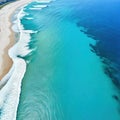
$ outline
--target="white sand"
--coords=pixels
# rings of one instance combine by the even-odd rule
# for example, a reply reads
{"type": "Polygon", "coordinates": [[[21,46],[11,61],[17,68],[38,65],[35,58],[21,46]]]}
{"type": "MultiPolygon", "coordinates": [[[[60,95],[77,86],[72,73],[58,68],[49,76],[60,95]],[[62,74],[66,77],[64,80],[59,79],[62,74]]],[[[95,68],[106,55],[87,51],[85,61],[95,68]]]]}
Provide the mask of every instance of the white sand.
{"type": "Polygon", "coordinates": [[[33,1],[31,0],[21,0],[14,2],[7,5],[1,9],[0,10],[0,81],[4,75],[8,72],[12,65],[12,60],[9,58],[8,54],[8,50],[14,43],[14,35],[11,29],[11,26],[10,17],[15,10],[20,7],[28,3],[29,2],[33,1]]]}

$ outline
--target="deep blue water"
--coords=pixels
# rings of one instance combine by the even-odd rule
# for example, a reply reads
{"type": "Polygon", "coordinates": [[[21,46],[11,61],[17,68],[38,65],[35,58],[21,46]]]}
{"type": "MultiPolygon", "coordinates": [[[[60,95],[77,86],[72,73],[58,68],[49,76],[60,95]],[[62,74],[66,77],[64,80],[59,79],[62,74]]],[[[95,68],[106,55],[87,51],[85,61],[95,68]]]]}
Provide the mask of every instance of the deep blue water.
{"type": "Polygon", "coordinates": [[[5,4],[5,3],[14,1],[16,0],[1,0],[0,3],[0,5],[5,4]]]}
{"type": "Polygon", "coordinates": [[[119,73],[120,69],[119,67],[120,63],[119,54],[120,45],[119,42],[120,18],[119,14],[120,10],[120,0],[104,0],[99,1],[95,0],[57,0],[49,3],[44,3],[34,2],[25,7],[24,11],[28,14],[23,17],[21,21],[23,25],[26,30],[33,30],[38,32],[30,35],[32,36],[29,46],[31,49],[36,48],[36,50],[31,54],[25,57],[26,61],[30,62],[27,67],[27,71],[22,83],[22,92],[21,94],[17,117],[18,120],[86,120],[120,120],[119,105],[119,82],[120,78],[119,73]],[[37,5],[49,5],[42,9],[30,9],[35,7],[37,5]],[[32,18],[34,19],[27,19],[32,18]]]}
{"type": "MultiPolygon", "coordinates": [[[[95,4],[91,4],[90,7],[90,11],[89,13],[86,9],[84,14],[86,17],[84,21],[82,21],[80,20],[77,24],[78,26],[82,26],[88,29],[85,31],[84,32],[89,36],[93,38],[97,41],[97,44],[94,46],[93,47],[95,51],[97,54],[98,55],[104,58],[107,58],[107,60],[103,60],[104,63],[109,64],[109,68],[108,66],[105,71],[112,79],[114,84],[115,83],[119,88],[120,76],[119,77],[120,68],[120,51],[119,53],[120,47],[120,40],[119,42],[120,34],[120,28],[119,30],[120,22],[120,18],[119,13],[120,9],[119,0],[114,1],[110,0],[112,1],[99,1],[101,2],[96,1],[95,4]]],[[[76,16],[79,17],[80,15],[76,16]]]]}

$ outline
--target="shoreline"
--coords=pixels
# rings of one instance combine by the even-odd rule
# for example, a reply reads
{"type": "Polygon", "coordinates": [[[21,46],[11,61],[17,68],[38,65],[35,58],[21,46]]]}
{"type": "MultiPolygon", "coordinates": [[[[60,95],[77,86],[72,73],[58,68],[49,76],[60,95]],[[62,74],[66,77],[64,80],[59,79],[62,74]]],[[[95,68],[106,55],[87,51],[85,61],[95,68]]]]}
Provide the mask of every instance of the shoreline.
{"type": "Polygon", "coordinates": [[[5,6],[1,9],[0,10],[0,80],[2,80],[2,79],[8,72],[12,66],[13,63],[11,59],[8,54],[8,50],[15,44],[15,40],[14,33],[11,27],[12,25],[11,21],[10,19],[12,14],[14,13],[16,9],[32,1],[33,0],[19,0],[21,1],[16,1],[5,6]]]}

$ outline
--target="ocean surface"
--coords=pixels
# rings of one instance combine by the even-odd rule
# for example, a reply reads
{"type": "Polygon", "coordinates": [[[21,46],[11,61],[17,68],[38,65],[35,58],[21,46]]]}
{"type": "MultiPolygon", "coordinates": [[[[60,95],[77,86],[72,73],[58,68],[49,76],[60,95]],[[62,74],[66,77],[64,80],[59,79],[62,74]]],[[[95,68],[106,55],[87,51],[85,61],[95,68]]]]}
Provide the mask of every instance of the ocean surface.
{"type": "Polygon", "coordinates": [[[120,51],[120,0],[56,0],[52,1],[44,0],[45,1],[35,0],[22,8],[18,9],[12,18],[13,24],[13,30],[15,31],[17,44],[9,50],[9,54],[14,62],[13,66],[5,78],[5,84],[0,94],[0,104],[0,120],[13,120],[13,118],[19,120],[120,120],[120,51]],[[12,86],[14,80],[15,84],[13,88],[5,86],[12,86]],[[17,101],[12,101],[13,97],[17,101]],[[7,115],[9,112],[9,118],[7,115]]]}

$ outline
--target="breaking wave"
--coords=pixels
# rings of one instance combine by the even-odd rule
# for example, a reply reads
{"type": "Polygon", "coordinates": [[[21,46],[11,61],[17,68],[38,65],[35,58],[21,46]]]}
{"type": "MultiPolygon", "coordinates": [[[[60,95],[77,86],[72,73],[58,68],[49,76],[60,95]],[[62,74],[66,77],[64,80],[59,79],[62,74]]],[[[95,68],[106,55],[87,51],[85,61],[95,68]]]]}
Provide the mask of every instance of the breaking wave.
{"type": "Polygon", "coordinates": [[[21,83],[25,73],[26,69],[26,61],[21,57],[24,57],[32,52],[31,48],[30,50],[29,47],[29,43],[31,38],[30,34],[33,33],[34,33],[34,31],[28,30],[24,30],[22,25],[21,24],[21,20],[20,20],[25,14],[22,7],[22,9],[19,12],[16,17],[16,22],[13,23],[17,23],[17,25],[15,29],[14,30],[20,34],[18,42],[11,48],[9,50],[9,55],[13,62],[13,66],[12,67],[5,77],[0,81],[0,120],[16,120],[17,107],[18,107],[19,102],[19,98],[21,90],[21,83]]]}
{"type": "MultiPolygon", "coordinates": [[[[27,61],[24,60],[24,57],[30,54],[35,49],[30,49],[29,47],[29,43],[31,39],[31,34],[36,33],[36,31],[30,30],[25,30],[22,24],[21,25],[21,20],[26,14],[29,15],[23,11],[25,6],[21,8],[20,9],[15,15],[14,14],[15,20],[13,21],[13,25],[12,27],[13,31],[19,34],[19,38],[17,42],[13,47],[9,49],[9,55],[13,62],[13,64],[10,70],[3,78],[0,82],[0,120],[16,120],[17,110],[19,102],[19,99],[21,91],[21,86],[22,80],[26,71],[27,61]]],[[[41,9],[45,7],[46,7],[46,5],[44,6],[35,7],[41,9]]],[[[46,3],[51,2],[46,0],[47,1],[43,1],[46,3]]],[[[37,2],[43,2],[38,0],[37,2]]],[[[32,18],[27,18],[30,19],[34,19],[32,18]]]]}

